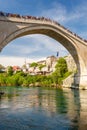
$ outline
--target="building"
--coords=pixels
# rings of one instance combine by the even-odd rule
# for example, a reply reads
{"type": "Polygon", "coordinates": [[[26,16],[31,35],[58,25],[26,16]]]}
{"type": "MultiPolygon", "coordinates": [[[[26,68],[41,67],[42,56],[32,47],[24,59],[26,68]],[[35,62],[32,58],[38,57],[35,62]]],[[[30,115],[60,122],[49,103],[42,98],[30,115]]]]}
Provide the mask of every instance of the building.
{"type": "MultiPolygon", "coordinates": [[[[60,57],[50,56],[45,59],[47,60],[43,60],[36,62],[38,65],[39,66],[34,67],[30,67],[30,64],[33,64],[31,62],[29,65],[29,63],[27,63],[28,67],[27,66],[25,67],[24,65],[24,69],[22,68],[24,72],[30,73],[32,75],[43,74],[48,75],[55,71],[55,65],[56,65],[59,58],[60,57]],[[43,65],[44,65],[40,70],[39,65],[43,65]]],[[[71,55],[69,55],[63,58],[66,60],[68,69],[69,71],[74,72],[76,69],[76,65],[71,55]]]]}
{"type": "Polygon", "coordinates": [[[29,67],[29,73],[32,74],[33,72],[34,75],[39,74],[46,74],[46,75],[51,73],[55,70],[55,66],[57,61],[57,58],[54,56],[50,56],[45,59],[47,60],[38,61],[37,64],[40,65],[44,65],[41,69],[37,66],[38,67],[29,67]]]}
{"type": "Polygon", "coordinates": [[[15,73],[22,70],[21,69],[19,66],[13,66],[12,68],[14,72],[15,73]]]}

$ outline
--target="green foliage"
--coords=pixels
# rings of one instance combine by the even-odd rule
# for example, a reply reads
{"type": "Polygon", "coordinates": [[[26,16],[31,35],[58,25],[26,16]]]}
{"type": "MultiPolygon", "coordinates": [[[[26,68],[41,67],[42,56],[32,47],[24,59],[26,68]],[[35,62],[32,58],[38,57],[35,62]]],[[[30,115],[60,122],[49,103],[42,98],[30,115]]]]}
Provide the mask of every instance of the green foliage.
{"type": "Polygon", "coordinates": [[[60,58],[57,63],[55,67],[57,72],[58,72],[59,76],[62,77],[63,77],[66,72],[68,71],[67,66],[66,60],[64,58],[60,58]]]}
{"type": "Polygon", "coordinates": [[[4,74],[0,74],[0,86],[5,86],[6,82],[6,76],[4,74]]]}
{"type": "Polygon", "coordinates": [[[39,64],[38,66],[40,71],[41,69],[42,71],[42,67],[43,68],[47,65],[39,64]]]}
{"type": "MultiPolygon", "coordinates": [[[[49,87],[52,86],[58,86],[62,84],[62,80],[67,77],[72,73],[68,72],[67,67],[67,66],[66,62],[64,58],[60,58],[57,63],[55,67],[55,73],[54,71],[52,75],[45,76],[47,75],[30,75],[21,71],[14,74],[11,66],[8,67],[8,73],[1,73],[0,76],[0,86],[6,86],[4,85],[9,86],[28,86],[28,87],[32,85],[30,84],[35,85],[36,83],[39,84],[41,86],[49,87]]],[[[44,67],[46,66],[41,64],[38,65],[38,64],[34,62],[30,65],[33,67],[37,67],[38,66],[40,70],[44,67]]]]}
{"type": "Polygon", "coordinates": [[[72,72],[66,72],[63,77],[62,79],[66,79],[68,76],[72,74],[72,72]]]}
{"type": "Polygon", "coordinates": [[[55,67],[56,70],[55,71],[52,75],[52,76],[54,83],[58,84],[62,84],[62,79],[67,71],[68,71],[67,66],[67,64],[64,58],[60,58],[57,62],[56,66],[55,67]]]}
{"type": "Polygon", "coordinates": [[[29,86],[29,84],[28,80],[24,80],[22,86],[26,86],[25,87],[29,86]]]}
{"type": "Polygon", "coordinates": [[[51,76],[43,76],[41,81],[41,85],[45,87],[50,87],[52,85],[53,81],[51,76]]]}
{"type": "Polygon", "coordinates": [[[10,66],[8,66],[8,68],[7,72],[9,76],[13,75],[13,68],[10,66]]]}
{"type": "Polygon", "coordinates": [[[37,67],[38,65],[38,63],[34,62],[29,66],[32,67],[37,67]]]}

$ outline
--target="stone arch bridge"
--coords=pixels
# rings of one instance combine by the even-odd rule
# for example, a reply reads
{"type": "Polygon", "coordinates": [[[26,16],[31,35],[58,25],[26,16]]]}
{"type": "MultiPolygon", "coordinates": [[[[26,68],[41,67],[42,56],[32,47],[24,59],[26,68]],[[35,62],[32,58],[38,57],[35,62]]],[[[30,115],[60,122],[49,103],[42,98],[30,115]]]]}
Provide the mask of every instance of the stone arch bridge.
{"type": "Polygon", "coordinates": [[[15,39],[19,37],[21,37],[25,35],[34,34],[43,34],[48,36],[58,41],[59,42],[69,51],[73,58],[77,66],[78,73],[74,76],[74,84],[78,86],[80,89],[82,86],[85,87],[87,90],[87,41],[85,40],[84,40],[77,35],[68,30],[64,27],[62,26],[58,23],[49,19],[43,18],[45,17],[38,18],[30,16],[22,16],[11,14],[0,14],[0,51],[10,42],[15,39]]]}

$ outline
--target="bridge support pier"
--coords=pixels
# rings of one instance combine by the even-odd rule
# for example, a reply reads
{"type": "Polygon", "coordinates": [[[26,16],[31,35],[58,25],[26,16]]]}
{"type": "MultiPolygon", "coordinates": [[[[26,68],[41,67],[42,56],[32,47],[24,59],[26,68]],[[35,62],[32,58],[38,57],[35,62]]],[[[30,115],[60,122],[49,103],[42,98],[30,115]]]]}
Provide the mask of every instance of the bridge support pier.
{"type": "Polygon", "coordinates": [[[74,78],[74,82],[72,86],[72,88],[74,88],[85,89],[83,90],[87,89],[87,74],[83,74],[85,75],[75,75],[74,78]]]}
{"type": "Polygon", "coordinates": [[[81,75],[80,78],[79,88],[82,89],[87,89],[87,74],[85,75],[81,75]]]}

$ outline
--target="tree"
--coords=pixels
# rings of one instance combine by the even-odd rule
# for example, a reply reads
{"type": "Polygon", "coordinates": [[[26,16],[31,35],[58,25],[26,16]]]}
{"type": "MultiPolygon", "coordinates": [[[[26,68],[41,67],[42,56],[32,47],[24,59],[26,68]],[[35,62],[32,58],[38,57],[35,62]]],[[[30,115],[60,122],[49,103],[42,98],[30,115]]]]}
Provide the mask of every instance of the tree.
{"type": "Polygon", "coordinates": [[[8,68],[7,72],[9,76],[13,75],[13,70],[12,66],[8,66],[8,68]]]}
{"type": "Polygon", "coordinates": [[[30,64],[30,67],[33,67],[33,73],[38,65],[38,63],[34,62],[30,64]]]}
{"type": "Polygon", "coordinates": [[[62,79],[64,75],[68,70],[67,68],[67,64],[64,58],[60,58],[57,62],[56,67],[55,65],[56,70],[55,71],[52,75],[53,77],[53,81],[57,84],[61,84],[62,80],[62,79]]]}
{"type": "Polygon", "coordinates": [[[30,64],[30,67],[32,67],[36,68],[38,65],[38,63],[34,62],[30,64]]]}
{"type": "Polygon", "coordinates": [[[55,67],[57,72],[58,72],[60,77],[63,77],[66,72],[68,71],[67,66],[66,60],[64,58],[60,58],[57,63],[55,67]]]}

